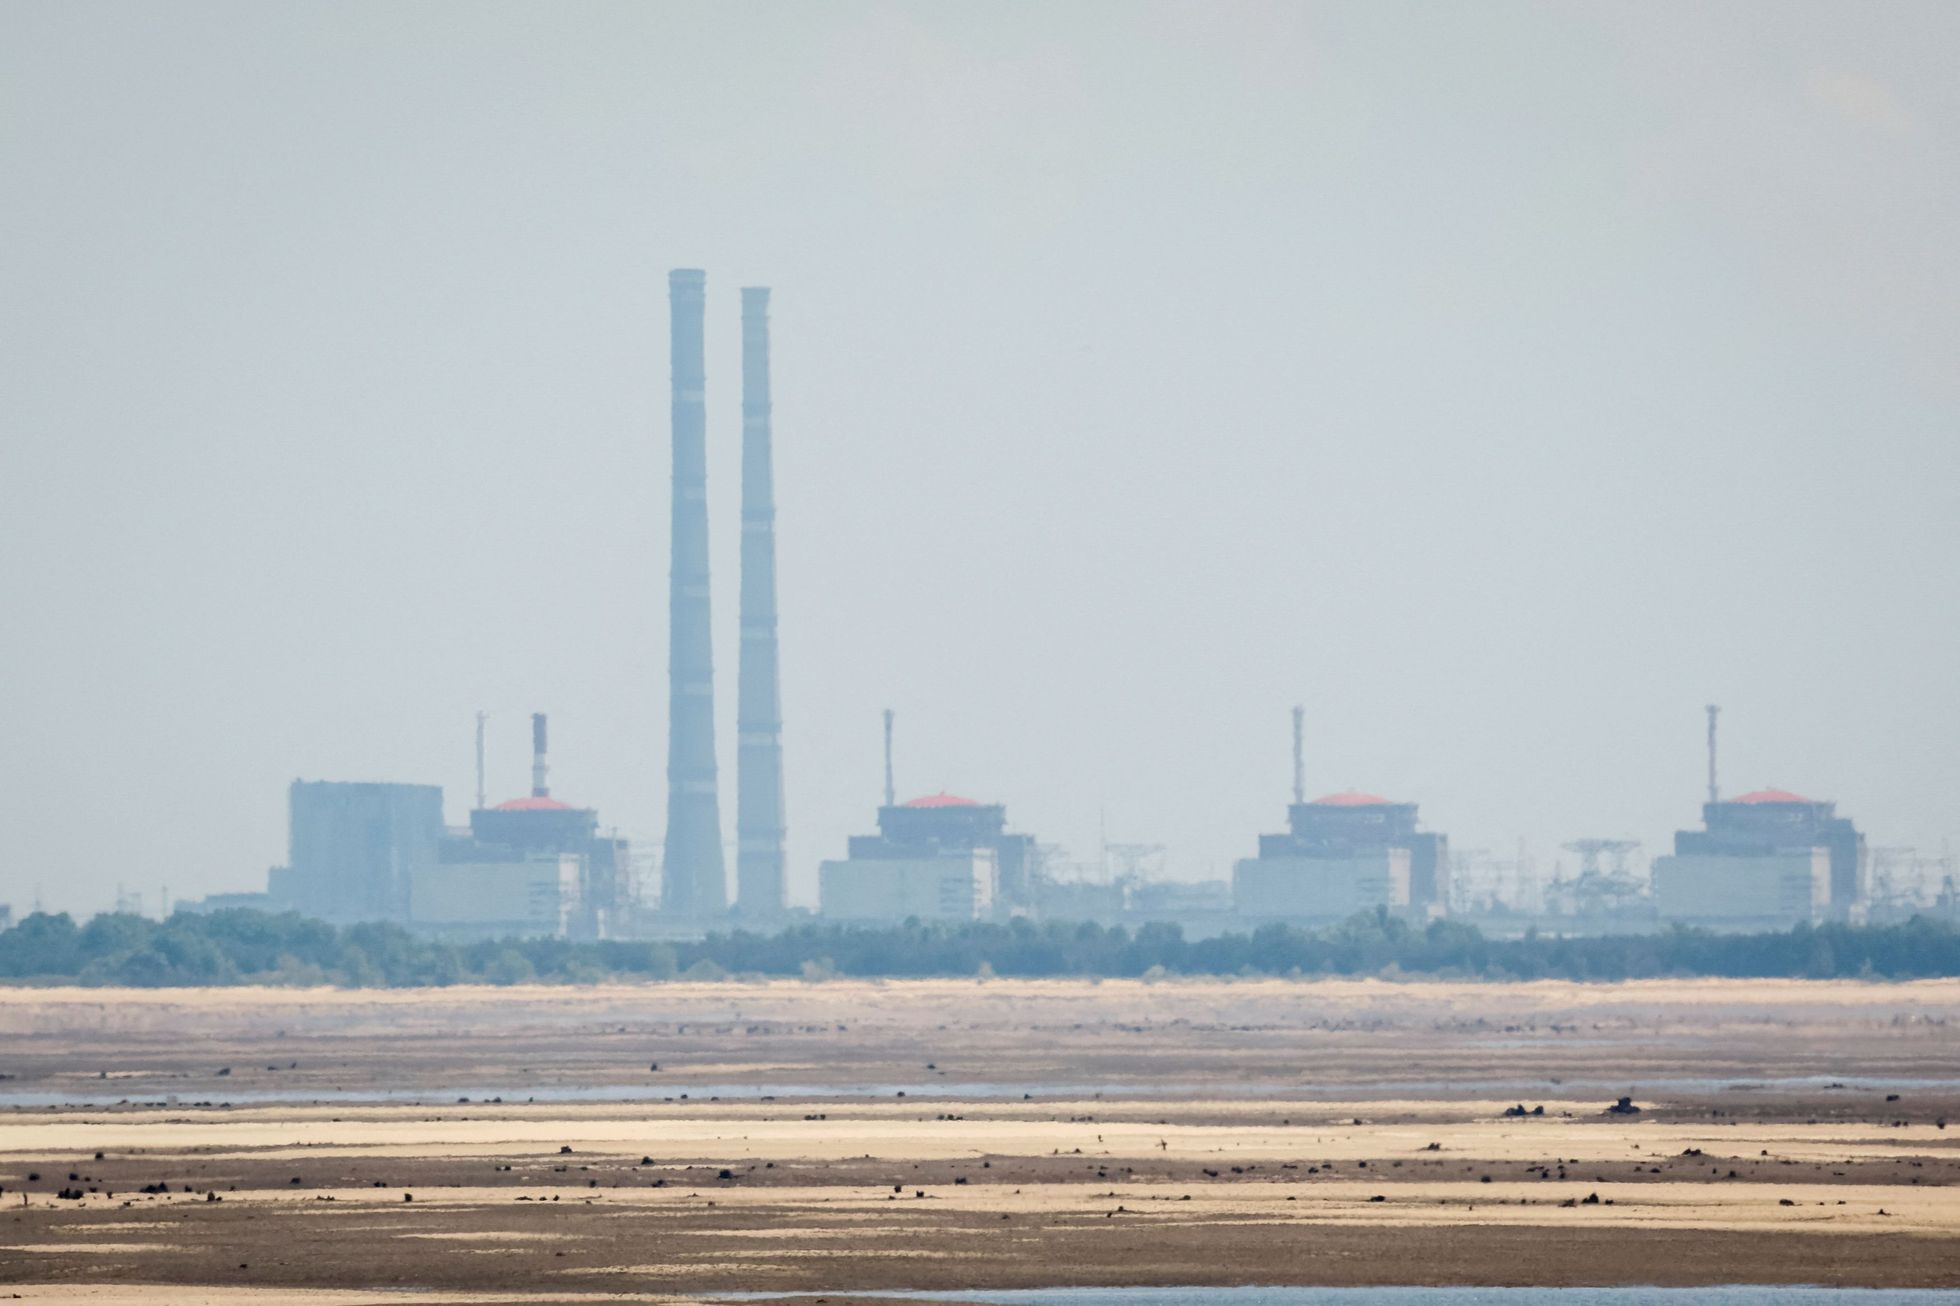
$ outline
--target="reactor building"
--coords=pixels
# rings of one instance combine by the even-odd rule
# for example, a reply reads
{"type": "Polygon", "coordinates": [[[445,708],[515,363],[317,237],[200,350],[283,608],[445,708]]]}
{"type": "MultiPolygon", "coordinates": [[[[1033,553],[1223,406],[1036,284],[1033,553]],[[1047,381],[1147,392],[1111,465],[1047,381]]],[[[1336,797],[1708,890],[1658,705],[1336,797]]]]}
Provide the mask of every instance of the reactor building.
{"type": "Polygon", "coordinates": [[[824,861],[819,868],[820,912],[827,920],[892,923],[915,917],[921,920],[978,920],[1009,913],[1024,900],[1034,848],[1033,836],[1007,832],[1004,804],[987,804],[941,792],[899,804],[889,802],[878,810],[879,833],[849,838],[846,859],[824,861]]]}
{"type": "Polygon", "coordinates": [[[1423,916],[1442,914],[1448,898],[1448,849],[1445,835],[1418,829],[1418,804],[1394,802],[1373,794],[1350,791],[1305,801],[1301,708],[1294,708],[1294,790],[1285,833],[1260,835],[1258,857],[1237,861],[1232,879],[1235,914],[1250,921],[1326,923],[1380,908],[1423,916]]]}
{"type": "Polygon", "coordinates": [[[1704,828],[1676,832],[1673,854],[1654,858],[1652,870],[1655,911],[1661,920],[1726,931],[1786,930],[1800,923],[1854,919],[1861,903],[1866,841],[1851,820],[1837,816],[1834,802],[1816,801],[1784,790],[1766,789],[1703,805],[1704,828]]]}
{"type": "Polygon", "coordinates": [[[599,833],[597,810],[572,805],[553,797],[548,784],[547,717],[533,715],[533,782],[529,795],[471,811],[468,831],[445,836],[436,862],[417,868],[412,876],[408,923],[414,928],[451,937],[500,937],[508,935],[545,935],[591,939],[614,934],[626,897],[625,875],[630,848],[626,840],[599,833]]]}
{"type": "Polygon", "coordinates": [[[831,921],[891,923],[911,919],[948,921],[987,919],[1022,911],[1029,905],[1031,873],[1036,853],[1034,836],[1007,831],[1004,804],[988,804],[943,792],[897,803],[892,770],[892,712],[884,712],[885,799],[877,814],[878,834],[849,837],[846,859],[824,861],[819,868],[820,914],[831,921]]]}
{"type": "Polygon", "coordinates": [[[1710,704],[1707,713],[1707,801],[1703,808],[1704,829],[1677,831],[1672,855],[1654,858],[1652,869],[1654,905],[1660,920],[1734,932],[1789,929],[1798,924],[1861,917],[1865,897],[1866,841],[1850,820],[1836,816],[1835,805],[1774,788],[1747,793],[1728,801],[1721,800],[1717,766],[1717,720],[1721,708],[1710,704]]]}
{"type": "Polygon", "coordinates": [[[630,895],[625,879],[629,850],[626,840],[599,833],[597,812],[552,798],[547,782],[546,717],[533,716],[533,783],[530,795],[490,807],[479,804],[465,830],[444,827],[441,788],[429,785],[295,781],[290,789],[289,863],[270,872],[266,905],[337,923],[392,922],[421,932],[456,938],[550,935],[590,939],[613,934],[630,895]]]}

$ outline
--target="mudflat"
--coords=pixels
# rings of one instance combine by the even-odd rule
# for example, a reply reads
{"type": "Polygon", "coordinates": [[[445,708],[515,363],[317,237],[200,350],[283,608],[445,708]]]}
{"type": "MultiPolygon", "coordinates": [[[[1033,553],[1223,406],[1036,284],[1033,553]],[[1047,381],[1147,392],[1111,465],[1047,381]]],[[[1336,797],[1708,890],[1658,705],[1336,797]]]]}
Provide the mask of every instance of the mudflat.
{"type": "Polygon", "coordinates": [[[403,991],[7,989],[0,1003],[0,1282],[33,1301],[314,1301],[595,1302],[733,1291],[849,1297],[852,1291],[1147,1284],[1508,1285],[1781,1283],[1960,1288],[1960,984],[1694,980],[1603,985],[1326,981],[982,981],[709,983],[403,991]]]}

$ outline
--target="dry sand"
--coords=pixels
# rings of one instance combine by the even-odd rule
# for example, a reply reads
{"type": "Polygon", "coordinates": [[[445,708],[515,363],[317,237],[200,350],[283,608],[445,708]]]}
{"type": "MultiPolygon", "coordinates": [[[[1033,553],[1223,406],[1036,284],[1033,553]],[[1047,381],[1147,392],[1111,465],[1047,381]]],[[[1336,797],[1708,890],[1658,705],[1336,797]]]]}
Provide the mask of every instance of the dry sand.
{"type": "Polygon", "coordinates": [[[392,1303],[597,1301],[716,1291],[791,1291],[1154,1283],[1517,1284],[1754,1282],[1960,1287],[1960,985],[1693,981],[1602,986],[1329,982],[1025,983],[993,981],[488,989],[416,992],[0,990],[0,1094],[61,1098],[58,1106],[0,1106],[0,1283],[31,1301],[392,1303]],[[1637,1096],[1639,1116],[1602,1114],[1619,1092],[1637,1096]],[[1505,1118],[1517,1102],[1546,1114],[1505,1118]]]}

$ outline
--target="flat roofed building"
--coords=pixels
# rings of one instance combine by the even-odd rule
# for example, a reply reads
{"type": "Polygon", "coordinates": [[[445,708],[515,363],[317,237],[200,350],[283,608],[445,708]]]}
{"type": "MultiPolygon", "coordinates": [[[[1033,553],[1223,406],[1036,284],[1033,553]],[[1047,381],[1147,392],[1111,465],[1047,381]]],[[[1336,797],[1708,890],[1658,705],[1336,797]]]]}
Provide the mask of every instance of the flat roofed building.
{"type": "Polygon", "coordinates": [[[997,870],[994,854],[985,848],[918,857],[858,858],[822,862],[819,870],[820,910],[826,919],[845,922],[898,922],[914,918],[924,921],[968,921],[984,918],[992,913],[997,870]]]}
{"type": "Polygon", "coordinates": [[[573,855],[577,860],[579,880],[575,911],[565,927],[572,937],[591,939],[611,936],[625,907],[628,841],[599,833],[597,810],[571,805],[549,796],[532,794],[471,812],[469,837],[447,839],[442,848],[442,861],[460,863],[522,862],[544,856],[573,855]]]}
{"type": "Polygon", "coordinates": [[[1029,904],[1034,837],[1006,831],[1004,805],[981,803],[944,792],[878,808],[878,834],[850,837],[845,860],[825,861],[819,868],[820,913],[828,918],[854,920],[975,919],[1029,904]]]}
{"type": "Polygon", "coordinates": [[[1676,832],[1674,854],[1656,858],[1653,863],[1654,903],[1660,919],[1723,929],[1785,929],[1802,922],[1854,918],[1862,908],[1866,842],[1850,820],[1837,816],[1833,802],[1820,802],[1783,790],[1766,789],[1703,805],[1704,829],[1676,832]]]}
{"type": "Polygon", "coordinates": [[[475,862],[446,862],[417,867],[411,875],[410,924],[419,930],[452,937],[563,936],[569,931],[580,904],[581,858],[575,854],[537,854],[518,860],[475,862]]]}
{"type": "Polygon", "coordinates": [[[289,792],[289,862],[271,876],[272,895],[280,906],[333,922],[400,921],[406,919],[410,877],[415,867],[436,863],[444,832],[441,789],[437,786],[381,783],[308,782],[295,780],[289,792]]]}
{"type": "Polygon", "coordinates": [[[1659,857],[1653,864],[1653,884],[1659,918],[1716,929],[1743,932],[1787,929],[1797,924],[1822,920],[1829,909],[1830,869],[1828,852],[1820,848],[1754,855],[1692,854],[1659,857]]]}
{"type": "Polygon", "coordinates": [[[1234,900],[1238,914],[1247,918],[1271,920],[1336,921],[1377,907],[1406,908],[1410,901],[1410,855],[1407,849],[1389,848],[1343,857],[1278,857],[1240,860],[1235,869],[1234,900]]]}
{"type": "Polygon", "coordinates": [[[1430,913],[1440,913],[1447,896],[1448,870],[1447,840],[1443,835],[1418,829],[1416,803],[1396,803],[1373,794],[1350,791],[1288,806],[1289,830],[1260,836],[1258,857],[1240,860],[1234,867],[1233,902],[1238,915],[1253,919],[1325,922],[1381,907],[1430,913]]]}

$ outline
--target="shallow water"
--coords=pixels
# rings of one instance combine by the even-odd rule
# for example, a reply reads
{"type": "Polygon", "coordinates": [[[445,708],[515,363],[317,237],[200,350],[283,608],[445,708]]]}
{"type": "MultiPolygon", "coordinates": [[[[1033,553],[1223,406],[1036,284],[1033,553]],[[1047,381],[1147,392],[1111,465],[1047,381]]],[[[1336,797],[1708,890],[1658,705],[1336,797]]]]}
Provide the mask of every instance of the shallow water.
{"type": "Polygon", "coordinates": [[[853,1295],[1011,1306],[1391,1306],[1410,1302],[1418,1306],[1687,1306],[1691,1303],[1713,1303],[1722,1306],[1930,1306],[1934,1303],[1960,1302],[1960,1292],[1941,1290],[1888,1290],[1742,1285],[1692,1288],[1463,1288],[1449,1287],[1373,1288],[1233,1287],[1067,1288],[957,1292],[872,1292],[853,1295]]]}
{"type": "MultiPolygon", "coordinates": [[[[1278,1080],[1118,1083],[947,1081],[904,1083],[804,1084],[793,1083],[491,1086],[442,1090],[397,1088],[258,1090],[170,1092],[123,1081],[114,1094],[64,1089],[0,1089],[0,1108],[97,1107],[122,1104],[184,1107],[202,1104],[246,1105],[366,1102],[438,1106],[472,1104],[651,1102],[724,1100],[894,1098],[989,1100],[1046,1099],[1270,1098],[1351,1101],[1404,1097],[1457,1097],[1466,1091],[1461,1083],[1410,1079],[1328,1084],[1278,1080]]],[[[1905,1090],[1960,1089],[1960,1077],[1839,1078],[1823,1074],[1742,1080],[1708,1077],[1659,1077],[1612,1080],[1575,1076],[1553,1083],[1545,1079],[1477,1081],[1475,1095],[1485,1099],[1601,1099],[1603,1104],[1622,1093],[1813,1092],[1879,1093],[1905,1090]]]]}

